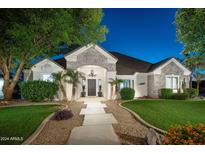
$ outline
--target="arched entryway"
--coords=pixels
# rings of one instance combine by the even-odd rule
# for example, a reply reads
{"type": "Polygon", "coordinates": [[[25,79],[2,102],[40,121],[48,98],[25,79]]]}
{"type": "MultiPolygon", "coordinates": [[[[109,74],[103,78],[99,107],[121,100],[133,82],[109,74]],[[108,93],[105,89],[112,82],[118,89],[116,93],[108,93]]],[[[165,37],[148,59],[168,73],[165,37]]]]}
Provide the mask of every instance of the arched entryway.
{"type": "Polygon", "coordinates": [[[81,83],[79,84],[78,93],[78,97],[81,97],[83,93],[85,97],[91,96],[89,97],[105,97],[106,99],[107,95],[108,82],[107,79],[107,69],[103,68],[103,67],[95,65],[84,65],[77,68],[78,71],[83,73],[85,77],[85,79],[82,79],[81,83]]]}

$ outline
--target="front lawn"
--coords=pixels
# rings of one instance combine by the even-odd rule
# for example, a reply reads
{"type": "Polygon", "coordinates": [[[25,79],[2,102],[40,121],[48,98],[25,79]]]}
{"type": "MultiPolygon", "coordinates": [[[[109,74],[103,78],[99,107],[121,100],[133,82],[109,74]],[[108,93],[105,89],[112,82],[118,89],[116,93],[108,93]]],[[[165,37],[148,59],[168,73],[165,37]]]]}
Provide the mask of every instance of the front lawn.
{"type": "Polygon", "coordinates": [[[30,136],[38,127],[43,120],[49,115],[53,112],[57,110],[57,107],[53,105],[34,105],[32,106],[28,106],[0,108],[0,144],[20,144],[30,136]]]}
{"type": "Polygon", "coordinates": [[[175,100],[139,100],[137,101],[127,102],[122,104],[123,106],[128,108],[134,111],[135,112],[142,118],[149,123],[155,126],[164,130],[167,130],[171,125],[176,124],[188,124],[186,123],[192,124],[205,123],[205,101],[201,101],[175,100]]]}

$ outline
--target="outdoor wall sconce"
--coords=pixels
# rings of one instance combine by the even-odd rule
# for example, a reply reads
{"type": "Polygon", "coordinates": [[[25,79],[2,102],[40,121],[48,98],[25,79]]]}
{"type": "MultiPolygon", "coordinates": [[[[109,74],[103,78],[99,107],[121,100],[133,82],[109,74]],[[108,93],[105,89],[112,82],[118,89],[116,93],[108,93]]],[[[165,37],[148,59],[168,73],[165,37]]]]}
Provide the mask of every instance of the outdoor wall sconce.
{"type": "Polygon", "coordinates": [[[100,78],[98,81],[98,85],[101,86],[102,84],[102,80],[100,78]]]}
{"type": "Polygon", "coordinates": [[[97,75],[95,73],[94,75],[94,70],[91,70],[90,74],[87,76],[94,77],[97,75]]]}

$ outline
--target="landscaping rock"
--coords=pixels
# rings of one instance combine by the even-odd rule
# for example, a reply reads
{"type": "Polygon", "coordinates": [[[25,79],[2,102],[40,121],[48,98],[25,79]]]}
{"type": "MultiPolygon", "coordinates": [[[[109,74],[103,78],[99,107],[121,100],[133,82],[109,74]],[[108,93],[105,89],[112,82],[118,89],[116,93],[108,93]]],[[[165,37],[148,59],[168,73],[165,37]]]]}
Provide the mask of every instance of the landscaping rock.
{"type": "Polygon", "coordinates": [[[163,143],[161,143],[162,135],[158,134],[154,129],[150,128],[147,133],[145,139],[146,143],[149,145],[159,145],[163,143]]]}

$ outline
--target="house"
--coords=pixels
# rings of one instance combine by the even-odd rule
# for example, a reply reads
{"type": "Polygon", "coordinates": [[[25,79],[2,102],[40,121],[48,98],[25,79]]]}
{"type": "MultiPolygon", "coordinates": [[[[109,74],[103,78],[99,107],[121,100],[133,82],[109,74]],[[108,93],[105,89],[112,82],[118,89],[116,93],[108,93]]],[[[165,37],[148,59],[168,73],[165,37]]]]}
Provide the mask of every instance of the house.
{"type": "MultiPolygon", "coordinates": [[[[45,59],[39,62],[32,66],[30,70],[24,70],[25,80],[52,80],[51,74],[56,72],[63,71],[67,68],[75,69],[81,72],[85,75],[85,79],[82,79],[80,84],[78,86],[75,98],[80,98],[83,87],[84,85],[85,87],[86,96],[98,96],[98,91],[101,86],[103,97],[110,99],[112,96],[110,80],[115,78],[122,79],[124,82],[119,85],[120,89],[127,87],[132,87],[135,91],[135,98],[140,97],[147,96],[155,98],[159,97],[159,92],[161,88],[171,88],[175,92],[182,88],[182,81],[186,81],[186,85],[188,88],[189,84],[190,76],[191,72],[176,59],[174,58],[168,58],[154,64],[115,52],[109,52],[104,49],[98,45],[92,43],[85,46],[78,48],[67,54],[62,58],[57,60],[45,59]]],[[[68,99],[71,99],[72,91],[72,85],[65,83],[66,90],[68,99]]]]}

